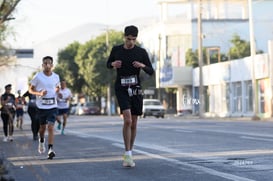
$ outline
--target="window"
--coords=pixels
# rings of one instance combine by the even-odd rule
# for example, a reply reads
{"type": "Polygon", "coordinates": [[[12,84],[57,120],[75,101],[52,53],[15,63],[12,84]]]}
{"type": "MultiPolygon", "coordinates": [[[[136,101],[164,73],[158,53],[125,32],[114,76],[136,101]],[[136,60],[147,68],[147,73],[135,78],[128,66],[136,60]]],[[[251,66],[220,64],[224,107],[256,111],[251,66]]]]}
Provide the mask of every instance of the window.
{"type": "Polygon", "coordinates": [[[252,85],[252,81],[246,81],[244,85],[245,85],[245,98],[246,112],[253,112],[253,96],[252,85]]]}
{"type": "Polygon", "coordinates": [[[233,112],[238,112],[236,113],[242,112],[242,89],[241,82],[235,82],[237,83],[233,83],[233,90],[234,94],[233,101],[233,112]]]}
{"type": "Polygon", "coordinates": [[[227,84],[225,84],[221,86],[221,90],[222,104],[222,111],[225,112],[229,112],[229,106],[230,102],[229,95],[230,94],[229,87],[229,83],[227,84]]]}

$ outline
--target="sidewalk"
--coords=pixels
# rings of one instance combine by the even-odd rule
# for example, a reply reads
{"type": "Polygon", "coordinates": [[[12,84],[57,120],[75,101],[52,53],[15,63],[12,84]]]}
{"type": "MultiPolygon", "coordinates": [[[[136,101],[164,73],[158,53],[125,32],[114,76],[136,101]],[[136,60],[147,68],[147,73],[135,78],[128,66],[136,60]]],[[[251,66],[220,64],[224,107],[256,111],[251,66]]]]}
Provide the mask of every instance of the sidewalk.
{"type": "Polygon", "coordinates": [[[15,180],[13,175],[12,174],[10,170],[11,166],[8,160],[7,159],[6,153],[10,151],[8,148],[9,147],[13,144],[15,143],[11,142],[3,142],[2,139],[3,136],[1,136],[0,145],[0,180],[3,181],[13,181],[15,180]],[[8,145],[9,144],[11,145],[8,145]]]}
{"type": "Polygon", "coordinates": [[[13,138],[14,136],[14,141],[12,142],[3,142],[3,134],[4,136],[3,129],[3,125],[1,122],[0,127],[0,181],[14,181],[15,179],[11,169],[12,165],[10,163],[7,159],[7,154],[15,153],[16,151],[20,151],[21,149],[19,146],[21,139],[24,143],[24,140],[31,140],[32,133],[31,133],[30,119],[28,115],[26,113],[24,116],[24,123],[23,128],[26,130],[20,130],[14,126],[14,133],[13,138]],[[16,149],[12,148],[16,145],[16,149]]]}
{"type": "Polygon", "coordinates": [[[2,149],[0,151],[1,155],[0,160],[0,180],[3,181],[13,181],[15,180],[12,175],[11,176],[8,169],[9,167],[7,161],[3,155],[5,155],[2,153],[4,153],[2,149]]]}
{"type": "Polygon", "coordinates": [[[172,116],[177,118],[186,119],[203,119],[220,120],[228,120],[241,121],[239,120],[244,121],[273,121],[273,118],[272,117],[268,118],[262,118],[258,119],[251,117],[211,117],[205,116],[202,118],[201,118],[197,115],[193,115],[189,114],[180,116],[181,115],[172,114],[167,115],[165,116],[170,116],[170,117],[172,116]]]}
{"type": "MultiPolygon", "coordinates": [[[[52,160],[47,160],[47,151],[43,154],[39,154],[37,149],[38,147],[38,141],[32,141],[32,134],[30,130],[30,125],[25,124],[22,130],[15,129],[14,134],[14,142],[2,142],[2,134],[0,137],[0,149],[1,159],[4,163],[6,172],[1,174],[1,181],[42,181],[46,180],[57,181],[64,181],[73,180],[90,181],[89,176],[97,176],[98,173],[106,178],[98,179],[104,181],[111,179],[110,170],[115,167],[122,168],[122,149],[112,146],[112,143],[107,141],[94,138],[82,138],[68,133],[62,136],[59,131],[55,131],[55,140],[54,149],[56,153],[56,157],[52,160]],[[106,173],[102,170],[110,171],[106,173]]],[[[0,129],[2,129],[1,125],[0,129]]]]}

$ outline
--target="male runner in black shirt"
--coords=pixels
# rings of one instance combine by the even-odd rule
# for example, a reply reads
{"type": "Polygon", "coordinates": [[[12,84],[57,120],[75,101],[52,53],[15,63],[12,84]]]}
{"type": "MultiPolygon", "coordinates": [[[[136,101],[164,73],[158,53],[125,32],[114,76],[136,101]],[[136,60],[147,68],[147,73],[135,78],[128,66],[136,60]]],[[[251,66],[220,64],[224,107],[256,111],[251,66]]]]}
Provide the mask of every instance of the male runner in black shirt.
{"type": "Polygon", "coordinates": [[[123,136],[125,148],[125,152],[124,156],[123,165],[125,167],[134,167],[135,164],[132,158],[132,151],[136,135],[137,127],[137,120],[139,115],[142,115],[143,97],[141,88],[141,84],[139,76],[141,69],[148,74],[151,75],[155,72],[152,66],[148,55],[146,50],[136,45],[136,40],[138,33],[138,28],[132,25],[125,27],[124,33],[124,44],[113,47],[107,62],[107,67],[116,69],[117,75],[115,85],[115,92],[124,122],[123,127],[123,136]]]}

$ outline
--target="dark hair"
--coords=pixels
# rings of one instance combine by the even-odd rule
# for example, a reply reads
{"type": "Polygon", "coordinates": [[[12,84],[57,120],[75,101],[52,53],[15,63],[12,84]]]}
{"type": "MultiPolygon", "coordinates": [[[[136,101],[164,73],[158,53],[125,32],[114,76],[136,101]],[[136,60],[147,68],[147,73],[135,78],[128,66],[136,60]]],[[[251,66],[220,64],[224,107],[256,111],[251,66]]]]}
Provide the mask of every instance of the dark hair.
{"type": "Polygon", "coordinates": [[[137,37],[138,35],[138,28],[136,26],[132,25],[128,26],[126,26],[124,30],[125,37],[126,36],[132,35],[133,37],[137,37]]]}
{"type": "Polygon", "coordinates": [[[44,56],[46,57],[43,57],[42,61],[43,59],[43,61],[47,59],[50,59],[52,62],[53,64],[53,58],[50,56],[44,56]]]}
{"type": "Polygon", "coordinates": [[[11,84],[7,84],[5,87],[5,89],[10,88],[13,86],[11,84]]]}

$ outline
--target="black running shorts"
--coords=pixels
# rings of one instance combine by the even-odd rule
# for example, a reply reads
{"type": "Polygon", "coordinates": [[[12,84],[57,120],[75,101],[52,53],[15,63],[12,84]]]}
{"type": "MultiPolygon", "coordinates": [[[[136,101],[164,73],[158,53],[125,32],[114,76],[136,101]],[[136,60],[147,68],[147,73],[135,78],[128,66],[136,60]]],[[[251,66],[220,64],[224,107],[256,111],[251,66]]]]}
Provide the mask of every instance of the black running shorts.
{"type": "Polygon", "coordinates": [[[130,97],[128,93],[127,87],[117,87],[119,88],[115,88],[115,92],[120,109],[121,115],[123,110],[130,109],[132,115],[142,115],[143,99],[143,95],[141,94],[134,95],[130,97]]]}

